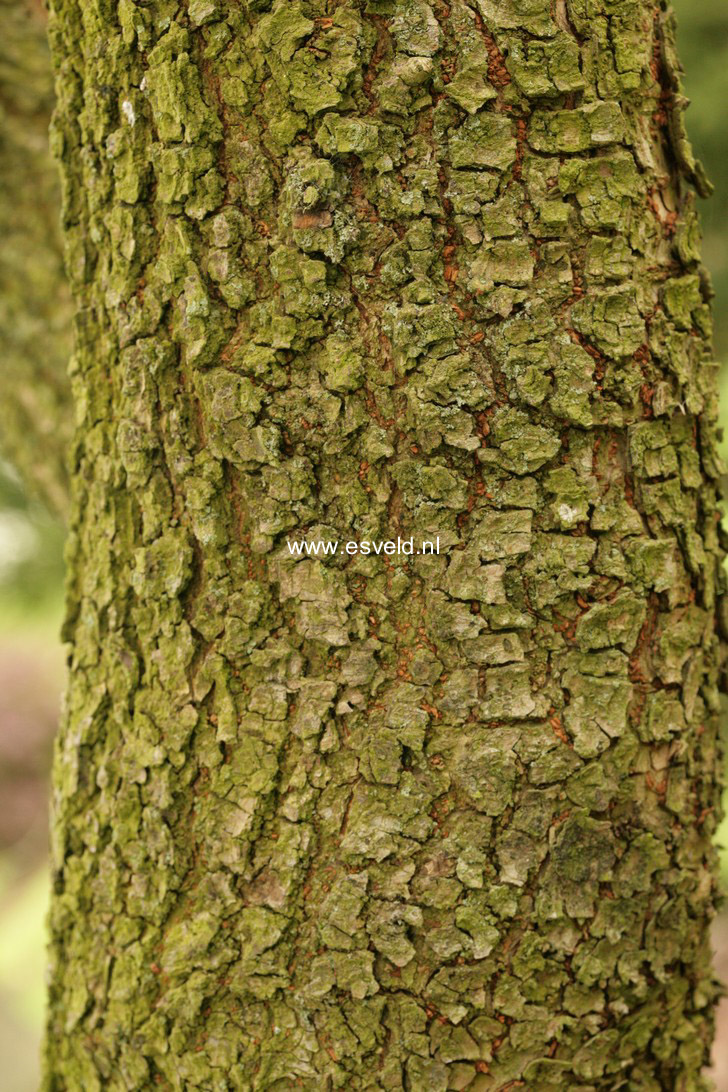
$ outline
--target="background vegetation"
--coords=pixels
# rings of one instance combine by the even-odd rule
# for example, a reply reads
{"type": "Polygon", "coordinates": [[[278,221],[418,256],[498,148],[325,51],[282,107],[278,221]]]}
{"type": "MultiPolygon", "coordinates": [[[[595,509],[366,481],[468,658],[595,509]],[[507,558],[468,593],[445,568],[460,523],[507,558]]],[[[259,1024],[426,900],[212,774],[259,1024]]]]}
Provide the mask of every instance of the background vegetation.
{"type": "MultiPolygon", "coordinates": [[[[58,637],[62,607],[62,527],[38,504],[27,498],[10,468],[0,462],[0,794],[4,803],[0,813],[0,1055],[4,1056],[3,1083],[6,1092],[34,1092],[38,1084],[37,1053],[43,1014],[44,919],[48,884],[46,865],[46,787],[51,744],[61,692],[63,652],[58,637]]],[[[687,121],[696,151],[717,189],[714,198],[703,206],[704,258],[715,282],[716,358],[723,362],[723,394],[724,456],[728,462],[728,138],[725,119],[728,100],[728,3],[720,0],[674,0],[680,24],[680,49],[686,73],[686,90],[693,103],[687,121]]],[[[718,1088],[728,1088],[728,1004],[721,1015],[714,1074],[718,1088]]],[[[728,980],[728,916],[716,928],[717,965],[722,976],[728,980]]],[[[728,819],[719,831],[724,886],[728,892],[728,819]]],[[[13,323],[13,315],[0,310],[0,323],[13,323]]]]}

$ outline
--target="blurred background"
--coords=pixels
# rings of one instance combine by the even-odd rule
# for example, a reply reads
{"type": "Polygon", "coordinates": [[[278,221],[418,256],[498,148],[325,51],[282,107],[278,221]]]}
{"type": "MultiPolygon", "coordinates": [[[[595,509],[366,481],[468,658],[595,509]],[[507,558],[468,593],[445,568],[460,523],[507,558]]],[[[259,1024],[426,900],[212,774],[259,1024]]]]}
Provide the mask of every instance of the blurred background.
{"type": "MultiPolygon", "coordinates": [[[[0,1054],[5,1092],[36,1092],[39,1079],[38,1051],[43,1021],[45,917],[48,891],[46,798],[52,742],[63,684],[64,660],[59,634],[62,613],[63,529],[53,514],[60,487],[54,477],[36,483],[47,504],[30,499],[10,466],[0,461],[0,1054]]],[[[29,57],[23,19],[38,17],[26,12],[17,19],[18,0],[0,0],[4,39],[0,51],[0,115],[5,133],[0,148],[0,225],[4,254],[0,261],[0,351],[4,368],[17,362],[26,368],[33,353],[40,374],[52,355],[67,351],[63,334],[56,329],[68,312],[62,298],[48,314],[48,279],[53,273],[47,226],[22,226],[12,189],[28,156],[44,157],[50,87],[42,33],[37,35],[29,57]],[[21,316],[34,294],[38,301],[33,328],[23,329],[21,316]],[[29,70],[34,79],[22,81],[23,101],[15,101],[19,69],[29,70]],[[5,122],[10,115],[21,120],[15,133],[5,122]],[[33,254],[45,256],[35,269],[33,254]],[[22,294],[25,307],[12,307],[22,294]],[[33,232],[44,231],[42,242],[33,232]]],[[[674,0],[680,25],[679,44],[691,106],[687,120],[694,147],[717,191],[712,200],[702,204],[704,259],[715,281],[716,358],[723,362],[723,424],[728,437],[728,134],[725,123],[728,100],[728,2],[724,0],[674,0]]],[[[728,1000],[721,1007],[712,1075],[720,1092],[728,1092],[728,1000]]],[[[728,911],[717,920],[715,931],[716,965],[720,976],[728,982],[728,911]]],[[[728,819],[718,833],[724,889],[728,892],[728,819]]],[[[13,427],[22,428],[22,412],[32,412],[36,423],[43,406],[17,406],[13,427]]],[[[59,438],[48,435],[48,464],[53,463],[59,438]]],[[[47,375],[42,386],[46,393],[59,384],[57,375],[47,375]]],[[[55,197],[53,192],[44,196],[53,217],[55,197]]],[[[38,189],[22,187],[32,198],[38,208],[38,189]]],[[[724,442],[724,457],[728,458],[728,440],[724,442]]]]}
{"type": "MultiPolygon", "coordinates": [[[[728,463],[728,133],[726,109],[728,102],[728,0],[673,0],[679,23],[678,46],[684,70],[686,92],[691,101],[686,121],[696,155],[702,160],[715,187],[715,195],[708,201],[700,203],[703,232],[703,259],[711,273],[716,294],[714,305],[716,359],[721,362],[721,422],[724,432],[722,458],[728,463]]],[[[724,998],[719,1008],[711,1074],[718,1092],[728,1092],[728,998],[724,998]]],[[[728,899],[716,921],[713,935],[716,971],[721,980],[728,985],[728,899]]],[[[721,881],[724,892],[728,895],[728,814],[715,836],[721,862],[721,881]]],[[[723,726],[728,764],[728,720],[723,726]]],[[[724,810],[728,813],[728,789],[724,794],[724,810]]],[[[724,524],[728,524],[728,508],[724,503],[724,524]]]]}

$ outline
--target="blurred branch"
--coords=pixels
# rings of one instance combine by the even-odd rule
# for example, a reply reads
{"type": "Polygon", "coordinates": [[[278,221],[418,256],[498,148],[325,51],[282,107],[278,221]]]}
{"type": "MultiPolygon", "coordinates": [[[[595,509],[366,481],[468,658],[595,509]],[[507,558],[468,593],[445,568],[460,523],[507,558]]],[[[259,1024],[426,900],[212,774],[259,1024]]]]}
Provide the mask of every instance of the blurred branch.
{"type": "Polygon", "coordinates": [[[71,348],[71,304],[63,267],[60,227],[60,190],[56,168],[48,150],[48,129],[53,103],[53,83],[42,6],[33,0],[0,0],[0,239],[0,355],[3,383],[0,405],[0,451],[14,465],[31,494],[41,498],[55,514],[64,515],[67,495],[66,453],[73,424],[67,364],[71,348]]]}

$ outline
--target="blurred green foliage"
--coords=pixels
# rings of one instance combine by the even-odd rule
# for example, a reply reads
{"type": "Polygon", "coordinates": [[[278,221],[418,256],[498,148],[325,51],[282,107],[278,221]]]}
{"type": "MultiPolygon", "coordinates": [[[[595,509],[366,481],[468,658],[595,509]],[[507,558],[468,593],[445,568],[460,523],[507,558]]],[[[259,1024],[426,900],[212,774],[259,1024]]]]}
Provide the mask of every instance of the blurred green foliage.
{"type": "Polygon", "coordinates": [[[42,504],[28,497],[12,468],[0,461],[0,633],[29,628],[45,628],[50,619],[56,620],[63,593],[63,552],[64,530],[58,519],[52,516],[42,504]]]}

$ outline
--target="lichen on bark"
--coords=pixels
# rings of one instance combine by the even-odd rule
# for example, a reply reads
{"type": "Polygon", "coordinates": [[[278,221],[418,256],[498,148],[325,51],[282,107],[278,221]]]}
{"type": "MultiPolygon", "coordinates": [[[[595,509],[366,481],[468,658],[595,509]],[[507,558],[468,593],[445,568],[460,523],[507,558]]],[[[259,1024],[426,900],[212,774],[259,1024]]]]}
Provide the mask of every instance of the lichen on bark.
{"type": "Polygon", "coordinates": [[[66,252],[76,303],[74,491],[66,631],[72,673],[54,769],[52,952],[46,1089],[502,1089],[701,1089],[716,996],[707,931],[717,896],[711,838],[717,823],[721,570],[708,279],[700,264],[692,185],[706,188],[685,138],[671,14],[656,0],[342,0],[52,1],[51,34],[59,94],[53,138],[63,166],[66,252]],[[441,540],[436,557],[290,557],[286,539],[379,539],[399,535],[441,540]]]}

